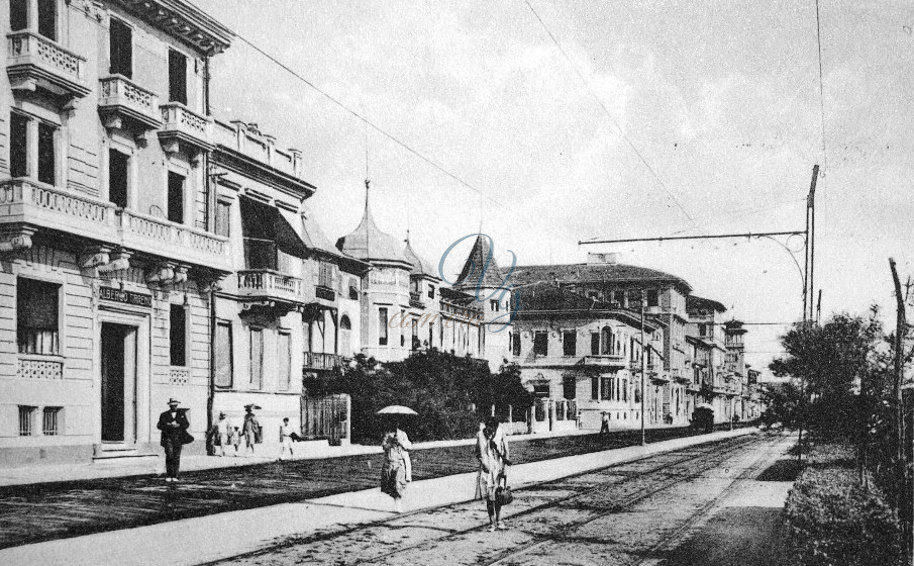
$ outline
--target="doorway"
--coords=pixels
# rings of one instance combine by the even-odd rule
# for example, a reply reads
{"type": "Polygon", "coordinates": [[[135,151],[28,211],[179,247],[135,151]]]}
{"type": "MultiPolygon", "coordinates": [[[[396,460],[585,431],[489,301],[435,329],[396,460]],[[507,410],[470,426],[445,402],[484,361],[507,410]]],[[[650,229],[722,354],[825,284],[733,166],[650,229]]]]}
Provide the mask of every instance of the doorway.
{"type": "Polygon", "coordinates": [[[102,323],[100,340],[101,354],[101,439],[103,444],[135,445],[137,437],[136,423],[137,333],[137,326],[109,323],[102,323]]]}

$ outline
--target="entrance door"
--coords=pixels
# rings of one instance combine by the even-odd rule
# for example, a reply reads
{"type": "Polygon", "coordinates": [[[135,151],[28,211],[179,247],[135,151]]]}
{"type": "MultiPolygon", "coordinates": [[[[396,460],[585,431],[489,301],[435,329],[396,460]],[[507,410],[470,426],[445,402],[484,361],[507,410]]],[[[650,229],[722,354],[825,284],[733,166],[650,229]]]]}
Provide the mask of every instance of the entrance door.
{"type": "Polygon", "coordinates": [[[102,323],[100,344],[101,352],[101,437],[102,443],[134,444],[136,440],[136,377],[137,373],[136,360],[136,339],[137,327],[110,323],[102,323]]]}

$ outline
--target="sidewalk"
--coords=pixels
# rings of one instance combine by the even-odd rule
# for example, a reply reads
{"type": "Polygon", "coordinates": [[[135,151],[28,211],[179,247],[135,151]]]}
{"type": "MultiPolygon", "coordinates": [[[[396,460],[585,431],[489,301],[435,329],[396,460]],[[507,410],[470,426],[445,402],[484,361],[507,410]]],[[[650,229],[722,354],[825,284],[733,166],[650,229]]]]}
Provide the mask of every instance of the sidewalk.
{"type": "MultiPolygon", "coordinates": [[[[41,465],[5,468],[0,468],[0,487],[51,482],[165,474],[164,456],[152,457],[104,459],[85,464],[55,465],[41,465]]],[[[187,455],[181,458],[181,472],[237,467],[269,463],[277,461],[279,445],[266,456],[246,457],[225,456],[187,455]]],[[[325,459],[368,454],[381,454],[380,446],[353,445],[330,446],[325,442],[307,442],[296,446],[295,460],[325,459]]],[[[510,438],[516,441],[551,437],[596,434],[594,430],[580,430],[549,433],[514,435],[510,438]]],[[[417,450],[430,448],[473,445],[474,439],[423,442],[414,445],[417,450]]]]}
{"type": "MultiPolygon", "coordinates": [[[[374,488],[300,502],[226,513],[11,548],[0,551],[0,564],[39,565],[61,563],[64,558],[67,565],[117,564],[122,566],[167,563],[171,565],[204,563],[259,549],[289,537],[369,523],[391,517],[391,499],[374,488]]],[[[755,433],[755,428],[727,431],[611,450],[512,466],[512,485],[518,488],[534,483],[553,480],[575,473],[597,469],[649,455],[718,440],[755,433]]],[[[406,511],[470,501],[474,494],[473,472],[411,483],[404,503],[406,511]]]]}

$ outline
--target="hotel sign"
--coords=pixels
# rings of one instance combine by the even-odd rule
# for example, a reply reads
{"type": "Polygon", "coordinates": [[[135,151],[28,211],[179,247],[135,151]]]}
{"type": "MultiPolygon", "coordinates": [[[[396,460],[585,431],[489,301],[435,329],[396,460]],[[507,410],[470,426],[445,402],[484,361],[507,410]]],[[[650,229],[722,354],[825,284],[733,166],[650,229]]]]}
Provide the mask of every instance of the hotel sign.
{"type": "Polygon", "coordinates": [[[119,289],[107,287],[100,287],[99,294],[100,299],[119,303],[145,307],[152,307],[152,297],[151,295],[119,290],[119,289]]]}

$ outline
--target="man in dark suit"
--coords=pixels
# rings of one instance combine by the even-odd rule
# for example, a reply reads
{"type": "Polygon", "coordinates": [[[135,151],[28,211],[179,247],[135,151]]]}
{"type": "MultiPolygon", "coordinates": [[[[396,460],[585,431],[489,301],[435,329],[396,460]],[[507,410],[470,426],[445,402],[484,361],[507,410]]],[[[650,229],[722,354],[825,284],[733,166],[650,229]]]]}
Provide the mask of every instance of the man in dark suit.
{"type": "Polygon", "coordinates": [[[180,465],[180,458],[186,432],[189,427],[186,411],[178,409],[180,402],[172,397],[168,403],[170,409],[160,414],[157,427],[161,432],[161,446],[165,449],[166,463],[166,482],[176,482],[180,465]]]}

